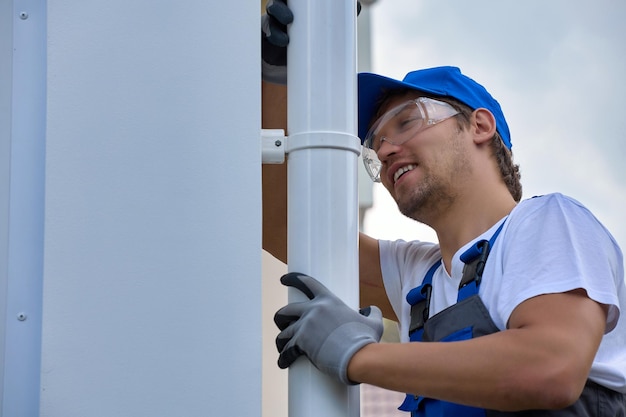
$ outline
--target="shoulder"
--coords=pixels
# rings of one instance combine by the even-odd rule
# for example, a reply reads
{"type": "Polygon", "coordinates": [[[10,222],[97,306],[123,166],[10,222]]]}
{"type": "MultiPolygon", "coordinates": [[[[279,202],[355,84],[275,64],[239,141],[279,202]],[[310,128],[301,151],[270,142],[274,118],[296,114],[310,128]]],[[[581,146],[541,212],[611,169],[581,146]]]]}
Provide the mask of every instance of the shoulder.
{"type": "Polygon", "coordinates": [[[569,259],[567,263],[593,260],[610,259],[621,261],[621,250],[612,235],[593,214],[583,204],[572,198],[558,193],[554,193],[522,201],[512,212],[505,226],[504,235],[505,246],[523,248],[532,259],[532,255],[540,255],[543,260],[549,254],[564,262],[569,259]],[[573,258],[572,255],[581,255],[573,258]]]}
{"type": "Polygon", "coordinates": [[[427,270],[435,263],[441,259],[439,245],[434,243],[417,241],[408,241],[401,240],[391,241],[379,240],[381,270],[384,282],[387,288],[395,287],[402,292],[408,287],[412,288],[420,284],[427,270]]]}
{"type": "Polygon", "coordinates": [[[552,193],[530,198],[519,203],[510,215],[508,228],[513,232],[521,233],[529,238],[535,239],[554,233],[562,233],[575,236],[595,236],[595,239],[603,240],[612,245],[617,245],[610,233],[586,206],[573,198],[559,193],[552,193]]]}
{"type": "Polygon", "coordinates": [[[439,245],[431,242],[395,240],[396,241],[380,240],[379,243],[381,262],[384,258],[387,262],[392,262],[399,265],[414,265],[423,262],[435,261],[440,255],[439,245]]]}
{"type": "Polygon", "coordinates": [[[513,213],[519,212],[519,214],[531,214],[536,212],[539,210],[550,210],[566,212],[571,211],[584,211],[590,213],[588,209],[583,204],[569,196],[559,193],[551,193],[545,195],[535,196],[521,201],[514,210],[513,213]]]}

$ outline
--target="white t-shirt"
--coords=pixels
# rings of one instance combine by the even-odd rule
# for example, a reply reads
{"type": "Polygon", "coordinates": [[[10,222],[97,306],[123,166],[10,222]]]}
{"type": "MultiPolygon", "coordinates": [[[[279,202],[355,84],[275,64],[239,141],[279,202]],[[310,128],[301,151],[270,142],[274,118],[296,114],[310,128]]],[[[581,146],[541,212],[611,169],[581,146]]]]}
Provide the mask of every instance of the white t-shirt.
{"type": "MultiPolygon", "coordinates": [[[[464,246],[453,256],[450,276],[441,266],[434,274],[430,312],[430,317],[456,302],[464,265],[459,256],[479,239],[489,240],[500,224],[505,221],[503,229],[492,247],[478,292],[497,327],[504,330],[512,311],[525,300],[542,294],[557,293],[583,288],[591,299],[608,306],[606,332],[592,366],[590,377],[593,381],[620,392],[626,392],[626,315],[620,320],[620,312],[626,311],[626,290],[622,252],[611,235],[589,210],[576,201],[561,194],[552,194],[521,201],[506,219],[502,219],[489,230],[464,246]]],[[[382,276],[386,291],[399,321],[402,341],[408,341],[408,328],[410,321],[410,306],[406,300],[406,294],[421,283],[427,271],[441,257],[438,244],[415,241],[409,242],[400,241],[379,241],[382,276]]]]}

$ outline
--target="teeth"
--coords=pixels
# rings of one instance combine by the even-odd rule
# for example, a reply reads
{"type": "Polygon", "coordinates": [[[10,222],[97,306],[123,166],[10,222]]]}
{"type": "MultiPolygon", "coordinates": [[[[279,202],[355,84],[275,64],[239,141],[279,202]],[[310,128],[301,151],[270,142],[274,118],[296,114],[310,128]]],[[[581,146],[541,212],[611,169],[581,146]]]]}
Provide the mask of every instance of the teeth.
{"type": "Polygon", "coordinates": [[[398,169],[395,173],[393,178],[395,183],[401,175],[407,172],[416,168],[416,165],[412,164],[408,164],[410,165],[407,165],[398,169]]]}

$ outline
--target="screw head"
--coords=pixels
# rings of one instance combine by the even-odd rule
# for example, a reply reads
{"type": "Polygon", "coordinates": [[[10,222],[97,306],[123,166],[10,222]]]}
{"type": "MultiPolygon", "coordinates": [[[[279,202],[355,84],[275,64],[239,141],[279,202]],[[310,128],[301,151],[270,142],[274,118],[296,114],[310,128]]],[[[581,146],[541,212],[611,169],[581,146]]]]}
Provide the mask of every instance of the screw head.
{"type": "Polygon", "coordinates": [[[20,313],[17,315],[17,319],[20,321],[25,321],[27,319],[27,315],[24,313],[20,313]]]}
{"type": "Polygon", "coordinates": [[[19,16],[20,16],[20,19],[24,20],[28,19],[29,16],[27,12],[21,12],[19,16]]]}

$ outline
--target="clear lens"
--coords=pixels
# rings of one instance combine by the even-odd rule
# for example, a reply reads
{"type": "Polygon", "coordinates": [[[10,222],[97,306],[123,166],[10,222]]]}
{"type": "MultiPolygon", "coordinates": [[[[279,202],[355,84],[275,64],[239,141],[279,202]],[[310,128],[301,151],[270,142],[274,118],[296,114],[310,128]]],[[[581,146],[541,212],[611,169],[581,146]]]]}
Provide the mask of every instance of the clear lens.
{"type": "Polygon", "coordinates": [[[451,117],[459,113],[452,106],[444,102],[424,97],[408,101],[388,111],[376,121],[368,132],[364,142],[364,146],[377,152],[380,147],[383,140],[387,141],[395,145],[400,145],[406,142],[412,138],[418,133],[426,128],[451,117]]]}
{"type": "Polygon", "coordinates": [[[421,108],[417,103],[419,102],[411,100],[405,103],[392,109],[379,118],[368,132],[364,145],[374,151],[378,151],[382,140],[391,137],[394,144],[400,144],[405,142],[424,125],[424,115],[421,108]]]}
{"type": "Polygon", "coordinates": [[[381,182],[380,174],[382,167],[382,165],[375,151],[364,146],[362,148],[362,157],[364,164],[365,168],[371,179],[375,182],[381,182]]]}
{"type": "Polygon", "coordinates": [[[383,166],[377,154],[383,140],[395,145],[401,145],[414,137],[421,131],[435,124],[445,120],[460,113],[449,104],[438,100],[425,97],[421,97],[406,102],[388,111],[375,122],[368,132],[363,143],[362,156],[366,170],[374,182],[381,182],[380,173],[383,166]]]}

